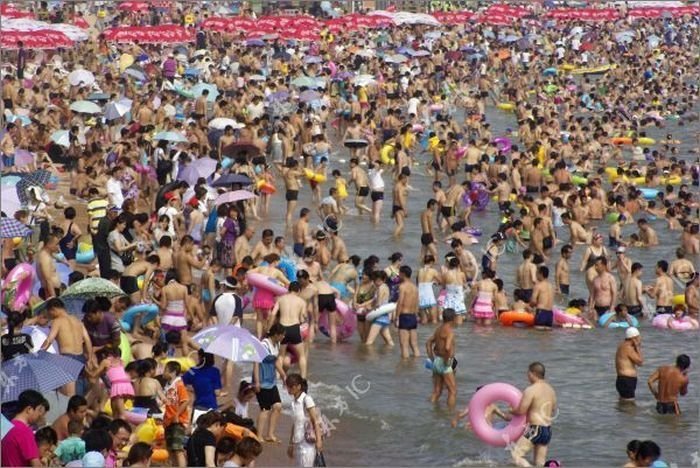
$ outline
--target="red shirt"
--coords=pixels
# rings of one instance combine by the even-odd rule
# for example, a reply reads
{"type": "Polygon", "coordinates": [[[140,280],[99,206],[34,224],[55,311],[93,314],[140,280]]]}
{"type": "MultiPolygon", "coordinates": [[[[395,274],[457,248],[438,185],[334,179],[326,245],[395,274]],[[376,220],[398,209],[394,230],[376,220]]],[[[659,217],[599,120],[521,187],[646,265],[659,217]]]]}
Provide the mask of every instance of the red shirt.
{"type": "Polygon", "coordinates": [[[1,463],[3,467],[20,466],[29,466],[32,459],[39,459],[39,450],[34,437],[33,431],[22,421],[15,419],[12,422],[14,426],[1,441],[1,463]]]}

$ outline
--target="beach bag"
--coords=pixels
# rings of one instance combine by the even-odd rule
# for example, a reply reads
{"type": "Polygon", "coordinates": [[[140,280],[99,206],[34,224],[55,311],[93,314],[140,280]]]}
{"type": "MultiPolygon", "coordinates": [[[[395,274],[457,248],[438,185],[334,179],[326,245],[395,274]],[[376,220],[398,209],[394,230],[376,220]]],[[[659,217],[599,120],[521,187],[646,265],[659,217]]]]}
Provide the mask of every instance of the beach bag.
{"type": "MultiPolygon", "coordinates": [[[[330,437],[332,427],[330,421],[318,410],[319,423],[321,434],[322,440],[330,437]]],[[[315,431],[314,426],[310,418],[307,418],[304,425],[304,437],[306,442],[311,444],[315,444],[316,440],[316,435],[315,431]]],[[[304,408],[306,412],[306,410],[305,399],[304,402],[304,408]]]]}

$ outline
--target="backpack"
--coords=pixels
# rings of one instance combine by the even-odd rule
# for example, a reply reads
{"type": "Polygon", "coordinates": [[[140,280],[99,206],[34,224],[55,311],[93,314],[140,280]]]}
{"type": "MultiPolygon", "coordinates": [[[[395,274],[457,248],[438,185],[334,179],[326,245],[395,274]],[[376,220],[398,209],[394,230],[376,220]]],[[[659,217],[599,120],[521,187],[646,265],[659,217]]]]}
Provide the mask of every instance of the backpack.
{"type": "MultiPolygon", "coordinates": [[[[333,426],[331,422],[317,409],[318,417],[322,440],[330,437],[333,426]]],[[[316,443],[316,435],[314,426],[310,418],[306,418],[304,425],[304,437],[306,442],[312,444],[316,443]]],[[[304,399],[304,411],[307,411],[305,402],[306,400],[306,396],[304,399]]]]}

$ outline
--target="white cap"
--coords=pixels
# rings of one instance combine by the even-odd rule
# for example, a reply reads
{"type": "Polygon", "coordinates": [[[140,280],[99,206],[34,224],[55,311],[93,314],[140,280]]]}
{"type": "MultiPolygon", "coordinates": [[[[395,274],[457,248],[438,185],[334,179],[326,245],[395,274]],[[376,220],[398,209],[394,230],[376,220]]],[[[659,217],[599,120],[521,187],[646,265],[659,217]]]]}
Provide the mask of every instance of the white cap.
{"type": "Polygon", "coordinates": [[[640,334],[639,330],[635,327],[631,327],[626,329],[625,336],[626,339],[631,339],[640,336],[640,334]]]}

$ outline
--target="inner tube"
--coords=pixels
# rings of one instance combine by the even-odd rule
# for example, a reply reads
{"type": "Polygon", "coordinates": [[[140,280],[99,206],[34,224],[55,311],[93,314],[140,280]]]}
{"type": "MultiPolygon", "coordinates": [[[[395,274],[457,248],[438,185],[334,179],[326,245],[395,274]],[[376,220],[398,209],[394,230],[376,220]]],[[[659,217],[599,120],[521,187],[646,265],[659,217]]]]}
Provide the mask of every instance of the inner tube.
{"type": "Polygon", "coordinates": [[[574,185],[580,186],[588,184],[588,179],[584,177],[577,175],[573,174],[575,175],[571,175],[571,180],[574,185]]]}
{"type": "Polygon", "coordinates": [[[606,221],[611,224],[616,222],[619,220],[620,214],[619,212],[611,212],[606,215],[606,221]]]}
{"type": "Polygon", "coordinates": [[[247,275],[247,280],[250,285],[270,292],[272,294],[277,296],[285,294],[288,292],[286,288],[268,276],[253,272],[249,272],[247,275]]]}
{"type": "Polygon", "coordinates": [[[543,76],[547,77],[551,76],[555,76],[558,74],[558,70],[557,69],[552,67],[553,68],[548,68],[544,70],[543,71],[543,76]]]}
{"type": "Polygon", "coordinates": [[[689,317],[683,317],[679,320],[674,319],[674,314],[659,314],[652,319],[652,326],[659,329],[669,329],[686,331],[691,330],[698,330],[697,322],[689,317]]]}
{"type": "Polygon", "coordinates": [[[367,147],[370,143],[366,140],[358,139],[349,139],[344,141],[344,146],[352,149],[363,148],[367,147]]]}
{"type": "Polygon", "coordinates": [[[529,313],[525,312],[517,311],[508,311],[502,312],[499,316],[500,323],[504,326],[510,326],[529,327],[534,326],[535,319],[533,315],[529,313]]]}
{"type": "Polygon", "coordinates": [[[120,332],[120,343],[119,347],[121,352],[121,359],[125,365],[129,364],[132,360],[132,354],[130,344],[127,336],[124,332],[120,332]]]}
{"type": "MultiPolygon", "coordinates": [[[[626,328],[630,327],[630,323],[626,321],[622,322],[617,322],[613,321],[608,324],[605,328],[626,328]]],[[[611,317],[614,315],[614,312],[607,312],[600,317],[598,322],[599,326],[604,327],[604,323],[611,317]]],[[[632,327],[638,327],[639,325],[638,319],[634,316],[630,316],[632,323],[632,327]]]]}
{"type": "Polygon", "coordinates": [[[34,275],[34,269],[30,263],[20,263],[13,268],[6,276],[2,283],[2,304],[14,311],[20,311],[25,307],[31,297],[34,275]]]}
{"type": "Polygon", "coordinates": [[[279,268],[290,282],[297,280],[297,266],[292,260],[287,257],[281,257],[278,263],[278,270],[279,268]]]}
{"type": "Polygon", "coordinates": [[[319,183],[322,183],[326,181],[326,176],[320,173],[316,173],[313,171],[309,169],[304,169],[304,173],[306,178],[311,181],[319,183]]]}
{"type": "Polygon", "coordinates": [[[656,144],[656,140],[652,138],[648,137],[640,137],[636,139],[637,144],[641,146],[651,146],[656,144]]]}
{"type": "Polygon", "coordinates": [[[274,194],[276,191],[276,187],[273,185],[261,179],[256,183],[256,187],[261,193],[266,194],[274,194]]]}
{"type": "Polygon", "coordinates": [[[143,314],[140,322],[142,326],[154,320],[158,316],[159,308],[156,304],[140,304],[131,307],[125,312],[120,320],[121,325],[123,330],[127,332],[131,332],[133,328],[134,322],[137,316],[143,314]]]}
{"type": "Polygon", "coordinates": [[[151,458],[151,462],[157,464],[162,464],[168,461],[170,456],[168,450],[160,448],[155,448],[152,452],[151,458]]]}
{"type": "Polygon", "coordinates": [[[381,316],[391,313],[396,309],[396,303],[391,302],[385,304],[370,312],[366,316],[366,320],[370,322],[381,316]]]}
{"type": "Polygon", "coordinates": [[[95,255],[93,247],[91,244],[83,244],[81,243],[75,257],[76,262],[80,264],[89,264],[95,259],[95,255]],[[80,250],[80,246],[88,246],[84,250],[80,250]]]}
{"type": "Polygon", "coordinates": [[[515,104],[507,102],[500,102],[502,103],[498,103],[496,107],[501,110],[506,111],[513,111],[515,108],[515,104]]]}
{"type": "Polygon", "coordinates": [[[674,306],[683,305],[686,303],[685,296],[684,294],[679,294],[674,296],[672,302],[674,306]]]}
{"type": "Polygon", "coordinates": [[[498,137],[493,140],[493,141],[497,146],[497,147],[500,152],[507,153],[511,151],[512,147],[512,142],[510,138],[504,137],[498,137]]]}
{"type": "Polygon", "coordinates": [[[648,200],[652,200],[655,199],[660,191],[659,189],[643,187],[640,187],[638,190],[642,193],[643,197],[648,200]]]}
{"type": "Polygon", "coordinates": [[[518,406],[522,398],[522,393],[514,386],[504,383],[492,383],[482,387],[472,398],[469,404],[469,420],[473,431],[480,440],[492,446],[503,447],[515,442],[521,437],[525,430],[526,424],[526,415],[514,415],[506,427],[502,429],[496,429],[485,419],[485,411],[488,406],[499,401],[504,401],[514,408],[518,406]]]}
{"type": "Polygon", "coordinates": [[[572,315],[565,312],[559,309],[554,308],[553,311],[554,324],[561,326],[568,324],[575,325],[586,325],[586,322],[579,316],[572,315]]]}
{"type": "Polygon", "coordinates": [[[184,373],[197,364],[192,358],[185,356],[181,357],[174,358],[176,357],[165,358],[160,360],[161,364],[164,366],[169,362],[176,362],[180,364],[181,370],[184,373]]]}
{"type": "MultiPolygon", "coordinates": [[[[337,320],[336,326],[337,338],[340,340],[345,340],[351,338],[355,331],[357,326],[357,315],[342,301],[336,298],[337,320]]],[[[323,312],[319,317],[319,330],[326,336],[330,337],[330,333],[329,314],[323,312]]]]}
{"type": "Polygon", "coordinates": [[[616,145],[631,145],[633,141],[632,138],[626,137],[615,137],[611,139],[611,142],[616,145]]]}

